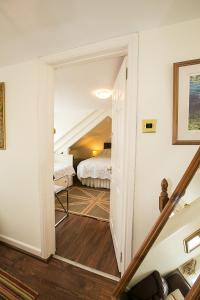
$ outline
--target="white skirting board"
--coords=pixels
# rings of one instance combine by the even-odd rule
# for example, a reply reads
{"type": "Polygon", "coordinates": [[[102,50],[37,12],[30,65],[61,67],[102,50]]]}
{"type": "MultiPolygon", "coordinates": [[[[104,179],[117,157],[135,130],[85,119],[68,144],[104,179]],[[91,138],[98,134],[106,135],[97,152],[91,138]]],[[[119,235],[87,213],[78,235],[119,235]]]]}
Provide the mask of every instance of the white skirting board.
{"type": "Polygon", "coordinates": [[[14,239],[3,235],[0,235],[0,241],[5,242],[5,243],[15,247],[19,249],[23,250],[37,256],[41,257],[41,249],[35,247],[30,245],[14,239]]]}

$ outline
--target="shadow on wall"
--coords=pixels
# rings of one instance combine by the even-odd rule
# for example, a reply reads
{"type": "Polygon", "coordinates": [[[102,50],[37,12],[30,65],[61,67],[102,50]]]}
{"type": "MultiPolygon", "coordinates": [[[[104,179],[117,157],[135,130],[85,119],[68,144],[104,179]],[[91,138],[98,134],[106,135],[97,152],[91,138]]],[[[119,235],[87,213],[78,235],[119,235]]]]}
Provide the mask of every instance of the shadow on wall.
{"type": "Polygon", "coordinates": [[[89,132],[85,135],[77,142],[73,145],[70,148],[69,154],[72,154],[74,157],[74,159],[86,159],[97,155],[101,153],[101,152],[104,148],[104,143],[108,143],[111,142],[112,128],[112,121],[111,117],[108,116],[101,122],[89,132]]]}

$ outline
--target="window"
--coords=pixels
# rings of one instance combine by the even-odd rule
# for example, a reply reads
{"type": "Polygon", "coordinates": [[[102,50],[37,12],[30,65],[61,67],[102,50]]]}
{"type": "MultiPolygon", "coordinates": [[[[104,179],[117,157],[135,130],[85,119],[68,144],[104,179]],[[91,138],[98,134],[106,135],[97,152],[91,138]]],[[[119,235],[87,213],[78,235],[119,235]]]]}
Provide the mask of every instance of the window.
{"type": "Polygon", "coordinates": [[[200,228],[199,230],[195,232],[184,240],[184,242],[185,252],[188,253],[192,252],[193,250],[200,246],[200,228]]]}

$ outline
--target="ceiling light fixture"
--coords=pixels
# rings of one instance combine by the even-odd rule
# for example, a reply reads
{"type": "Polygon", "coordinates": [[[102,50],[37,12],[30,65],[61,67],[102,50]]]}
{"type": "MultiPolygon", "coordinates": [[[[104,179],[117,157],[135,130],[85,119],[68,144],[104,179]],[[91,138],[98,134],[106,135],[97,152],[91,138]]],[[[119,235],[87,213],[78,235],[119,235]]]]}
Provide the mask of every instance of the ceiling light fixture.
{"type": "Polygon", "coordinates": [[[112,93],[113,92],[109,89],[102,89],[95,91],[95,94],[97,98],[102,99],[107,99],[111,97],[112,93]]]}

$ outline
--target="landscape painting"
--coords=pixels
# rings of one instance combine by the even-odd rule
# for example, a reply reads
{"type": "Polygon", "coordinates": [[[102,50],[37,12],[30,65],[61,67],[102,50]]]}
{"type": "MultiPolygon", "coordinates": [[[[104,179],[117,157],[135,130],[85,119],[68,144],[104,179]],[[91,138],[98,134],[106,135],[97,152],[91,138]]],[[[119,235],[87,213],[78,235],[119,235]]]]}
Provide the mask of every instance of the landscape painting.
{"type": "Polygon", "coordinates": [[[5,149],[5,118],[5,85],[4,83],[0,83],[0,150],[5,149]]]}
{"type": "Polygon", "coordinates": [[[179,62],[173,63],[173,120],[172,143],[174,145],[200,145],[200,59],[195,59],[186,61],[179,62]]]}
{"type": "Polygon", "coordinates": [[[189,92],[189,116],[188,129],[191,130],[200,130],[200,72],[199,74],[190,76],[190,80],[189,87],[190,85],[189,92]]]}

